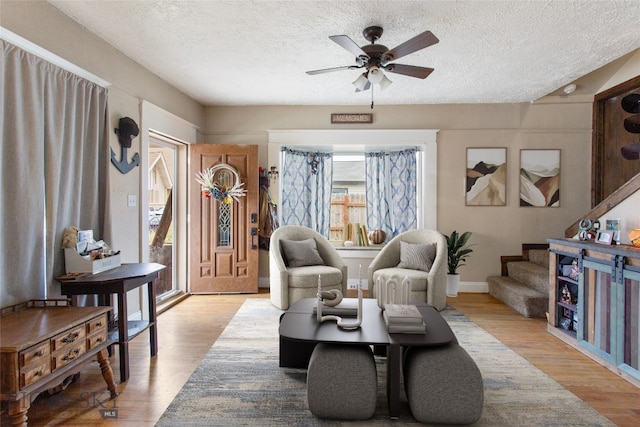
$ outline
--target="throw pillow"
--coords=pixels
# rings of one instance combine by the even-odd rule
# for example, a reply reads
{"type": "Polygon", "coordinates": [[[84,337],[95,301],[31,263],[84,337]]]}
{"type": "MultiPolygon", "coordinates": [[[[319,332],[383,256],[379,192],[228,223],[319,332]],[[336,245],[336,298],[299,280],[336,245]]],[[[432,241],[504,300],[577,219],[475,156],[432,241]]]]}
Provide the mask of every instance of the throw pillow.
{"type": "Polygon", "coordinates": [[[289,267],[297,267],[317,265],[324,265],[324,262],[317,249],[316,242],[313,238],[305,240],[297,241],[284,239],[280,240],[284,256],[289,267]]]}
{"type": "Polygon", "coordinates": [[[400,263],[398,264],[398,268],[402,268],[426,271],[424,272],[429,272],[435,259],[436,253],[436,243],[413,244],[401,241],[400,256],[400,263]]]}

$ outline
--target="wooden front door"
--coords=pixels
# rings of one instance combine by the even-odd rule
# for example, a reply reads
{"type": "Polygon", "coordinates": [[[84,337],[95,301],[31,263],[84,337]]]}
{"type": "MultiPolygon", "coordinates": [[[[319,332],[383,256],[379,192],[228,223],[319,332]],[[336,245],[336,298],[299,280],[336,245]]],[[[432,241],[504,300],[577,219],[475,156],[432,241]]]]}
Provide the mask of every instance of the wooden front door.
{"type": "Polygon", "coordinates": [[[244,146],[204,144],[190,145],[189,178],[189,288],[191,293],[257,293],[258,287],[258,145],[244,146]],[[223,185],[233,185],[236,180],[234,174],[228,171],[236,170],[246,192],[245,196],[227,203],[214,197],[206,198],[196,180],[197,173],[222,164],[230,165],[233,169],[222,167],[216,169],[215,179],[223,185]]]}

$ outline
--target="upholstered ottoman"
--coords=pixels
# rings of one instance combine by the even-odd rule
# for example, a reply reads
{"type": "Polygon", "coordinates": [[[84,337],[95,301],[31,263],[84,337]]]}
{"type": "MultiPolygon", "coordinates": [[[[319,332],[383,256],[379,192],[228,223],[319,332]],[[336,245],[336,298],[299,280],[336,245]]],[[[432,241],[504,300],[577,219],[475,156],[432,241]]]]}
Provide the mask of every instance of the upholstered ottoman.
{"type": "Polygon", "coordinates": [[[484,397],[484,392],[482,376],[476,364],[466,351],[455,342],[449,345],[438,347],[413,347],[407,350],[404,361],[404,380],[406,393],[411,411],[416,420],[423,423],[444,424],[469,424],[478,420],[482,413],[484,397]]]}
{"type": "Polygon", "coordinates": [[[375,413],[377,390],[377,376],[374,358],[370,347],[365,345],[355,345],[319,343],[312,353],[307,372],[307,394],[309,409],[316,417],[335,419],[364,420],[369,419],[375,413]]]}

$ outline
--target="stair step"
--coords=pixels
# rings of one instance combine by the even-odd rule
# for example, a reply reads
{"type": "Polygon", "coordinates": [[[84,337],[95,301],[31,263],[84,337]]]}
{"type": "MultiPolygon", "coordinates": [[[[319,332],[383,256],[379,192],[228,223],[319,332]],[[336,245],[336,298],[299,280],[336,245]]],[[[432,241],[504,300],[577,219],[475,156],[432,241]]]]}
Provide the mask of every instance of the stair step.
{"type": "Polygon", "coordinates": [[[532,249],[528,251],[528,257],[529,261],[533,263],[541,266],[547,269],[549,268],[549,251],[545,249],[532,249]]]}
{"type": "Polygon", "coordinates": [[[540,292],[508,276],[489,276],[487,280],[489,287],[489,294],[507,305],[526,317],[537,318],[545,318],[548,310],[548,294],[540,292]]]}
{"type": "Polygon", "coordinates": [[[548,265],[545,267],[531,262],[523,261],[517,261],[507,263],[508,276],[519,282],[523,283],[529,287],[534,289],[541,293],[548,293],[549,285],[549,270],[548,265]]]}

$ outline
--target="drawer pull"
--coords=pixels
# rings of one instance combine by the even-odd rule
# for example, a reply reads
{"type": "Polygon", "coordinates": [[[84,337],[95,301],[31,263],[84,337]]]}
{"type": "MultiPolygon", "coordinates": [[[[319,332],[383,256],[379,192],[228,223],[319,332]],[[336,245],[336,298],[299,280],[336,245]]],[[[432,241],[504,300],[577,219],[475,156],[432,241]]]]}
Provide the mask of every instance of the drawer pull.
{"type": "Polygon", "coordinates": [[[61,340],[64,343],[73,343],[78,338],[79,334],[78,332],[74,332],[76,333],[71,333],[67,336],[61,340]]]}
{"type": "Polygon", "coordinates": [[[69,361],[73,360],[79,356],[80,350],[77,349],[70,352],[61,359],[64,361],[69,361]]]}
{"type": "Polygon", "coordinates": [[[42,369],[38,370],[38,371],[34,373],[34,377],[38,377],[43,376],[44,373],[42,369]]]}
{"type": "Polygon", "coordinates": [[[104,325],[103,324],[101,321],[96,323],[96,327],[100,327],[104,325]]]}
{"type": "Polygon", "coordinates": [[[43,349],[41,349],[39,350],[33,354],[33,357],[40,357],[44,355],[45,353],[43,349]]]}
{"type": "Polygon", "coordinates": [[[96,339],[96,343],[100,343],[104,341],[103,337],[99,337],[96,339]]]}

